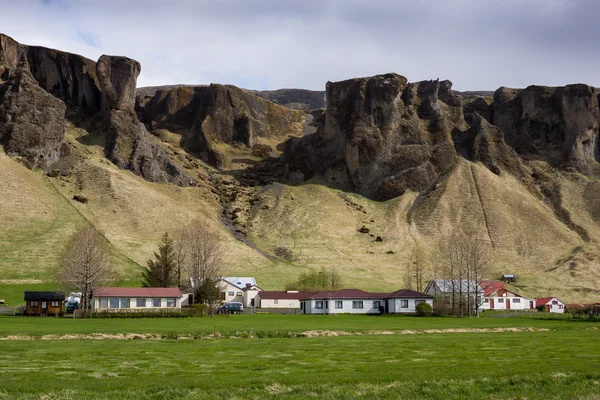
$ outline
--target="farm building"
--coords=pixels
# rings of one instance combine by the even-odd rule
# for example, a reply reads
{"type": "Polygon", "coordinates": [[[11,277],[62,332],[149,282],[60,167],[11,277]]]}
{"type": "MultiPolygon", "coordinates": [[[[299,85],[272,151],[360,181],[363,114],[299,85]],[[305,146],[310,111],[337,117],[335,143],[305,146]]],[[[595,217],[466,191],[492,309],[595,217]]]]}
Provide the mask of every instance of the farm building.
{"type": "Polygon", "coordinates": [[[404,289],[402,289],[391,293],[385,297],[385,301],[384,308],[386,313],[415,313],[417,304],[424,302],[428,303],[429,305],[433,307],[433,296],[415,291],[404,289]]]}
{"type": "Polygon", "coordinates": [[[262,308],[277,308],[300,309],[300,300],[304,298],[309,297],[317,293],[317,292],[282,291],[281,291],[259,291],[256,298],[257,299],[256,306],[262,308]]]}
{"type": "Polygon", "coordinates": [[[344,289],[336,291],[325,291],[319,292],[301,299],[301,309],[304,314],[335,314],[339,313],[362,314],[381,314],[384,310],[384,299],[389,293],[373,293],[367,292],[357,289],[344,289]]]}
{"type": "Polygon", "coordinates": [[[503,274],[502,277],[502,281],[505,282],[509,283],[510,282],[516,282],[516,276],[513,274],[503,274]]]}
{"type": "Polygon", "coordinates": [[[101,287],[93,290],[92,301],[92,309],[95,311],[103,311],[107,310],[116,311],[120,309],[131,309],[146,310],[181,308],[182,302],[187,301],[187,296],[183,297],[179,288],[135,288],[101,287]]]}
{"type": "Polygon", "coordinates": [[[543,311],[553,313],[565,313],[565,304],[557,298],[551,297],[546,298],[540,298],[536,299],[536,307],[540,308],[543,307],[543,311]]]}
{"type": "Polygon", "coordinates": [[[483,301],[481,304],[480,309],[488,310],[534,310],[536,306],[536,303],[534,299],[528,299],[505,287],[504,283],[496,280],[484,280],[480,282],[480,286],[483,290],[483,301]]]}
{"type": "Polygon", "coordinates": [[[25,314],[32,316],[61,315],[63,314],[63,303],[65,299],[64,293],[60,292],[48,292],[26,291],[24,293],[24,299],[26,302],[25,314]]]}
{"type": "Polygon", "coordinates": [[[222,301],[227,303],[232,302],[240,302],[246,307],[257,306],[255,298],[261,290],[257,285],[254,277],[218,277],[216,283],[216,285],[220,288],[222,301]]]}

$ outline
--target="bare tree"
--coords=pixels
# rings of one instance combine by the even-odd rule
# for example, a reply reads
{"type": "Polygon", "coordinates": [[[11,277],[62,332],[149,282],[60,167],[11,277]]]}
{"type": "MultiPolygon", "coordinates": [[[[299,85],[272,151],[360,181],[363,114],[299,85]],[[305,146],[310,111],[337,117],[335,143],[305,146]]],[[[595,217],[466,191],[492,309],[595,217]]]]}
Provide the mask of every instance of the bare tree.
{"type": "Polygon", "coordinates": [[[57,274],[57,281],[66,289],[74,291],[81,292],[82,309],[87,310],[91,310],[91,302],[92,292],[95,287],[104,285],[114,279],[114,270],[110,262],[105,240],[92,226],[88,226],[79,230],[74,233],[67,246],[62,261],[62,265],[57,274]]]}
{"type": "Polygon", "coordinates": [[[187,265],[187,271],[193,284],[196,289],[200,288],[204,281],[208,279],[213,279],[223,275],[223,271],[225,263],[225,249],[219,237],[198,220],[193,220],[186,229],[185,242],[187,265]]]}
{"type": "Polygon", "coordinates": [[[332,290],[337,290],[341,288],[342,284],[342,279],[340,274],[334,269],[333,269],[329,271],[329,285],[332,290]]]}
{"type": "Polygon", "coordinates": [[[416,291],[421,292],[425,289],[426,283],[426,275],[428,275],[429,266],[429,262],[425,253],[422,247],[417,244],[412,248],[411,253],[412,275],[413,273],[416,291]]]}
{"type": "Polygon", "coordinates": [[[406,266],[405,276],[404,283],[405,288],[411,290],[413,289],[413,277],[412,266],[412,262],[409,261],[406,266]]]}

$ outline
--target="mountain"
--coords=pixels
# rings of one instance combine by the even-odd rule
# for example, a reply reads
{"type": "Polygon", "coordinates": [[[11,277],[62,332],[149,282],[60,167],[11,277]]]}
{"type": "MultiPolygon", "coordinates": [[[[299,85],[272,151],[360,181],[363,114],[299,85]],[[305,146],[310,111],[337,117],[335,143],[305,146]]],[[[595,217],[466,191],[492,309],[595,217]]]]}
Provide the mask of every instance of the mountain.
{"type": "MultiPolygon", "coordinates": [[[[228,275],[255,276],[263,289],[279,289],[309,268],[336,268],[343,277],[345,286],[382,291],[402,287],[410,251],[416,243],[432,254],[440,241],[456,230],[473,235],[494,250],[494,274],[516,273],[518,290],[529,296],[555,295],[568,302],[596,300],[600,286],[600,225],[598,138],[600,112],[597,89],[586,85],[558,87],[499,88],[492,96],[464,96],[453,93],[451,81],[411,82],[396,73],[326,83],[326,108],[291,109],[232,85],[173,86],[140,93],[135,84],[142,65],[126,57],[102,56],[97,62],[69,53],[21,44],[0,34],[0,221],[0,283],[48,281],[59,262],[61,250],[76,227],[90,223],[106,238],[123,279],[138,279],[140,268],[152,254],[161,235],[197,218],[207,223],[227,246],[228,275]]],[[[293,89],[289,95],[271,97],[278,102],[312,104],[293,89]]]]}

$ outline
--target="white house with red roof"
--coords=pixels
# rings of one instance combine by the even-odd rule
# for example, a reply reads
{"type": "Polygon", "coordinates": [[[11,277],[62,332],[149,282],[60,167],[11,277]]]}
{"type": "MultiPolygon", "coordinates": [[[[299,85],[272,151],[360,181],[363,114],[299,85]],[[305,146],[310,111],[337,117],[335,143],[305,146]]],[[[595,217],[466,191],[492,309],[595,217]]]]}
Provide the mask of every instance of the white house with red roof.
{"type": "Polygon", "coordinates": [[[483,301],[479,309],[488,310],[535,310],[536,306],[536,302],[535,299],[528,299],[509,289],[505,286],[503,282],[496,280],[482,280],[479,285],[483,290],[483,301]]]}
{"type": "Polygon", "coordinates": [[[420,302],[426,302],[433,306],[433,296],[405,289],[400,290],[390,293],[379,293],[367,292],[357,289],[344,289],[335,291],[322,291],[302,298],[300,308],[304,314],[370,314],[393,313],[416,313],[416,305],[420,302]]]}
{"type": "Polygon", "coordinates": [[[564,313],[566,309],[565,304],[557,298],[553,297],[548,297],[544,298],[540,298],[536,299],[537,307],[543,306],[543,311],[551,313],[564,313]]]}
{"type": "Polygon", "coordinates": [[[300,300],[315,294],[318,292],[307,292],[288,290],[290,291],[259,291],[256,296],[256,301],[257,307],[264,308],[291,309],[300,309],[301,305],[300,300]]]}
{"type": "Polygon", "coordinates": [[[164,309],[180,309],[183,302],[187,300],[187,297],[183,297],[179,288],[141,288],[119,287],[100,287],[93,290],[92,299],[92,307],[93,311],[117,311],[125,309],[147,310],[164,309]]]}

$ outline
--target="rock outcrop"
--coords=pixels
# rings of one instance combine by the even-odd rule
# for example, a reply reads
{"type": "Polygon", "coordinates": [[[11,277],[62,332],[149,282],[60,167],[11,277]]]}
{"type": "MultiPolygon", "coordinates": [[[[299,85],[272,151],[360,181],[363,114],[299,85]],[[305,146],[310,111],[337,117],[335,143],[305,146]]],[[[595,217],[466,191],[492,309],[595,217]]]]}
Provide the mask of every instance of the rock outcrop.
{"type": "Polygon", "coordinates": [[[246,90],[250,93],[262,98],[291,109],[302,110],[310,110],[324,108],[326,107],[326,91],[316,91],[300,89],[279,89],[277,90],[260,91],[256,90],[246,90]]]}
{"type": "Polygon", "coordinates": [[[290,147],[289,161],[292,166],[299,169],[308,178],[315,173],[323,175],[334,185],[341,188],[350,188],[370,198],[385,200],[399,196],[406,190],[421,191],[428,187],[442,174],[450,169],[456,161],[456,153],[452,140],[452,131],[466,129],[460,100],[452,94],[450,81],[427,81],[408,84],[406,77],[395,74],[387,74],[368,78],[362,78],[327,84],[327,107],[323,124],[315,134],[299,140],[290,147]]]}
{"type": "Polygon", "coordinates": [[[0,64],[14,69],[25,57],[27,61],[26,66],[30,71],[40,87],[65,102],[69,106],[78,107],[89,114],[93,114],[99,110],[100,102],[100,91],[96,77],[95,68],[95,62],[82,56],[43,47],[22,45],[6,35],[0,34],[0,64]]]}
{"type": "Polygon", "coordinates": [[[290,136],[302,136],[306,113],[285,108],[250,94],[234,86],[228,85],[211,84],[210,86],[202,87],[181,86],[166,90],[158,90],[142,109],[138,100],[138,111],[143,121],[153,129],[164,128],[182,135],[182,145],[186,150],[210,163],[218,166],[223,163],[223,157],[218,148],[218,144],[239,144],[251,149],[258,141],[269,145],[284,141],[290,136]]]}
{"type": "Polygon", "coordinates": [[[128,169],[152,182],[172,182],[181,186],[194,186],[196,182],[171,160],[162,148],[155,143],[135,114],[135,91],[136,81],[141,69],[138,62],[125,57],[116,57],[103,55],[96,65],[98,78],[102,89],[102,117],[110,134],[111,142],[107,150],[109,158],[120,168],[128,169]]]}
{"type": "Polygon", "coordinates": [[[13,68],[0,67],[3,71],[0,78],[0,143],[4,144],[4,148],[7,154],[23,157],[33,166],[48,170],[52,164],[58,160],[61,154],[61,147],[64,136],[65,115],[66,107],[64,103],[41,88],[24,64],[19,67],[13,68]]]}
{"type": "Polygon", "coordinates": [[[598,138],[600,111],[598,103],[598,94],[595,88],[581,84],[562,87],[551,87],[531,86],[523,90],[511,89],[502,87],[495,92],[494,103],[493,123],[504,132],[506,143],[514,148],[524,158],[544,160],[554,167],[570,166],[585,174],[592,174],[597,170],[598,148],[598,138]]]}

